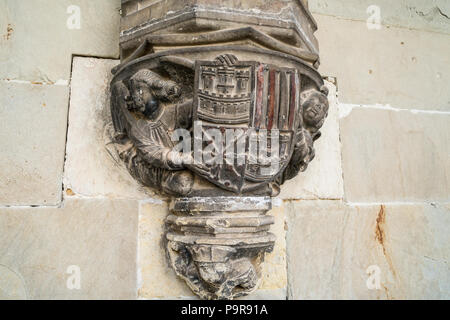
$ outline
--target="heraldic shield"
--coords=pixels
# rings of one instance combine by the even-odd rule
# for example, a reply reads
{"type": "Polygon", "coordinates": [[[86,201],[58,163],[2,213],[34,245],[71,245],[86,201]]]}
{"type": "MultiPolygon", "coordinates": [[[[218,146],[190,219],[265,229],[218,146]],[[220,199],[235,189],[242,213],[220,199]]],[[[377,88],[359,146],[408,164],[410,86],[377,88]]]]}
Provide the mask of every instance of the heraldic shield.
{"type": "Polygon", "coordinates": [[[194,154],[201,148],[202,162],[197,158],[189,169],[216,185],[234,193],[255,188],[272,181],[283,173],[292,156],[294,134],[300,123],[300,76],[298,70],[291,68],[284,68],[252,61],[239,61],[234,55],[221,55],[214,61],[196,61],[193,121],[200,132],[194,132],[194,154]]]}

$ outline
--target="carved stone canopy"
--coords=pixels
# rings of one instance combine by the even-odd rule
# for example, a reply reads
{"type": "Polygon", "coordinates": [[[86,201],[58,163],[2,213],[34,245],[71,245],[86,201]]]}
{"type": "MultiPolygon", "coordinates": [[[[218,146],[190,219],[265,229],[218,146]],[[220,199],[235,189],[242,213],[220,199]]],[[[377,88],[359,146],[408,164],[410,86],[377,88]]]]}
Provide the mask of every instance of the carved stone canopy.
{"type": "Polygon", "coordinates": [[[310,64],[318,67],[319,56],[318,43],[313,33],[317,30],[317,24],[302,0],[253,0],[249,1],[233,0],[166,0],[162,1],[144,0],[122,0],[122,15],[120,43],[123,61],[129,61],[150,52],[166,51],[172,48],[222,45],[226,43],[233,43],[265,48],[297,57],[310,64]]]}
{"type": "Polygon", "coordinates": [[[283,183],[305,170],[314,157],[314,141],[320,137],[320,131],[328,112],[327,90],[317,69],[319,61],[317,43],[312,33],[318,28],[302,1],[275,0],[235,1],[201,0],[122,1],[121,64],[113,70],[114,77],[111,83],[111,111],[114,128],[113,139],[116,151],[133,177],[144,185],[174,197],[167,221],[167,251],[173,268],[197,295],[206,299],[233,299],[256,291],[261,278],[260,267],[265,253],[272,250],[276,238],[268,231],[274,219],[266,214],[271,208],[270,197],[277,196],[283,183]]]}

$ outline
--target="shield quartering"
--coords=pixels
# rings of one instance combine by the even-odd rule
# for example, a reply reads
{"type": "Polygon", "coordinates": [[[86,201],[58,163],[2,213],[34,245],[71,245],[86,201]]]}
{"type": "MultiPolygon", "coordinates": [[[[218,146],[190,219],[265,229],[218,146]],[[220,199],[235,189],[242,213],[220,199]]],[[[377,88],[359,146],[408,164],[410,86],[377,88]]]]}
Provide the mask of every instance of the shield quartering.
{"type": "Polygon", "coordinates": [[[295,129],[299,126],[300,112],[299,92],[300,84],[300,76],[296,69],[283,68],[251,61],[240,61],[233,55],[219,56],[215,61],[197,61],[193,120],[201,125],[202,134],[194,136],[194,148],[201,146],[203,156],[202,161],[195,161],[190,169],[214,184],[238,194],[246,183],[265,183],[270,181],[285,169],[292,155],[292,146],[295,129]],[[214,161],[207,161],[212,158],[214,154],[214,161]],[[222,138],[216,139],[220,134],[222,138]]]}
{"type": "Polygon", "coordinates": [[[256,71],[256,82],[254,110],[252,117],[252,121],[250,125],[256,134],[250,134],[250,150],[253,146],[258,145],[257,160],[251,158],[255,156],[255,150],[249,153],[249,162],[246,167],[245,178],[250,181],[255,182],[263,182],[272,180],[274,177],[285,169],[292,155],[293,148],[291,148],[295,131],[299,124],[300,118],[300,78],[297,69],[281,68],[273,66],[260,64],[256,71]]]}

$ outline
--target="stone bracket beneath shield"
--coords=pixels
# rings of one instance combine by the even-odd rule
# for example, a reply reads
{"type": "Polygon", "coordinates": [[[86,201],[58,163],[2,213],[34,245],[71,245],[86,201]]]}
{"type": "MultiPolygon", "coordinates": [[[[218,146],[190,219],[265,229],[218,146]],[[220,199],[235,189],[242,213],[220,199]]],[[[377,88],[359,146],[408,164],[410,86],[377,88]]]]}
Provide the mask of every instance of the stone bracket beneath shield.
{"type": "Polygon", "coordinates": [[[273,250],[275,236],[269,232],[270,225],[274,224],[274,218],[265,214],[271,209],[271,199],[267,197],[211,197],[207,198],[179,198],[172,201],[171,208],[171,213],[166,220],[169,231],[166,236],[168,241],[167,245],[170,262],[179,277],[184,279],[193,292],[203,299],[232,299],[249,294],[257,289],[261,280],[260,266],[264,258],[264,254],[273,250]]]}

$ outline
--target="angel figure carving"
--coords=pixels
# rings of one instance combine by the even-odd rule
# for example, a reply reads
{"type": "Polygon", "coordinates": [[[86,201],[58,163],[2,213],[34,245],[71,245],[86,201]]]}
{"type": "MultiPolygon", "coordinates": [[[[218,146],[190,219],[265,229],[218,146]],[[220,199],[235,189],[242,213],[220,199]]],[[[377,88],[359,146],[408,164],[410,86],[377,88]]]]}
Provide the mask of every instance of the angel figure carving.
{"type": "Polygon", "coordinates": [[[190,159],[184,159],[191,156],[173,150],[175,145],[171,138],[171,134],[175,129],[190,123],[192,111],[192,99],[183,102],[180,98],[182,89],[173,81],[164,79],[156,73],[148,69],[141,69],[130,77],[128,81],[118,81],[112,85],[112,99],[111,103],[113,123],[116,134],[114,139],[119,156],[125,163],[132,176],[137,179],[146,186],[154,188],[171,195],[184,196],[190,194],[193,184],[193,174],[184,168],[183,163],[187,163],[190,159]]]}
{"type": "Polygon", "coordinates": [[[302,121],[296,132],[295,143],[293,155],[284,175],[285,180],[291,179],[296,176],[299,172],[305,172],[309,164],[315,157],[314,142],[320,138],[321,134],[320,130],[322,127],[328,114],[329,108],[329,104],[327,96],[329,92],[327,87],[322,86],[319,92],[315,89],[305,90],[301,96],[301,105],[302,121]]]}

